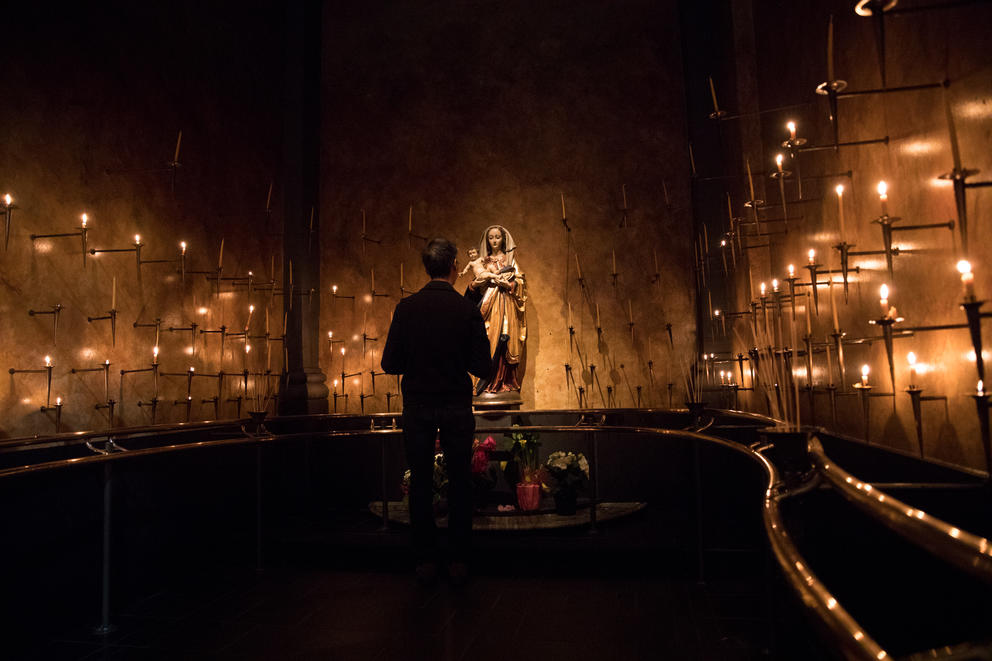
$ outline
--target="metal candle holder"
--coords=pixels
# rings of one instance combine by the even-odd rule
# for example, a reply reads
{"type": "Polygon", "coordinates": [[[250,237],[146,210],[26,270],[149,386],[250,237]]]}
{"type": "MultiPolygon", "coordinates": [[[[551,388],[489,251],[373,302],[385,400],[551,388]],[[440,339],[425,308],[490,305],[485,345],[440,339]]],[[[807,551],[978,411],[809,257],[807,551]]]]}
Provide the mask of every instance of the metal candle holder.
{"type": "Polygon", "coordinates": [[[57,346],[57,333],[59,320],[63,309],[63,304],[53,304],[50,310],[37,311],[32,309],[28,310],[29,316],[53,315],[53,346],[57,346]]]}
{"type": "Polygon", "coordinates": [[[977,413],[979,418],[980,434],[986,461],[986,471],[992,480],[992,443],[990,443],[989,396],[982,391],[971,396],[975,402],[977,413]]]}
{"type": "Polygon", "coordinates": [[[185,417],[184,421],[188,423],[191,421],[191,417],[192,397],[188,395],[184,400],[177,400],[173,401],[173,406],[184,405],[185,407],[185,417]]]}
{"type": "Polygon", "coordinates": [[[881,227],[883,238],[883,248],[886,259],[888,273],[890,281],[894,279],[893,270],[893,258],[902,252],[909,252],[892,247],[892,236],[893,232],[937,228],[947,228],[953,232],[954,226],[954,221],[952,220],[942,223],[934,223],[903,226],[894,226],[895,223],[901,220],[899,217],[893,217],[886,214],[884,214],[872,221],[881,227]]]}
{"type": "Polygon", "coordinates": [[[136,320],[133,324],[133,328],[154,328],[155,330],[154,346],[160,346],[160,336],[162,320],[160,318],[156,318],[153,322],[147,323],[140,323],[136,320]]]}
{"type": "Polygon", "coordinates": [[[992,181],[974,182],[968,183],[967,178],[979,172],[979,170],[955,167],[952,171],[938,176],[943,180],[948,180],[952,182],[962,247],[962,251],[966,256],[969,252],[969,247],[966,191],[971,188],[992,187],[992,181]]]}
{"type": "Polygon", "coordinates": [[[109,394],[109,376],[111,363],[107,359],[101,366],[92,368],[72,368],[70,371],[71,374],[92,372],[101,371],[104,373],[105,390],[105,401],[110,401],[109,394]]]}
{"type": "Polygon", "coordinates": [[[140,408],[147,407],[151,407],[151,424],[153,425],[157,424],[157,410],[160,400],[157,396],[148,401],[138,401],[136,405],[140,408]]]}
{"type": "Polygon", "coordinates": [[[226,339],[228,333],[226,325],[221,325],[219,329],[202,329],[199,331],[201,335],[210,334],[219,334],[221,339],[220,344],[220,361],[222,366],[224,360],[226,339]]]}
{"type": "Polygon", "coordinates": [[[55,432],[56,434],[61,433],[62,427],[62,413],[63,405],[60,398],[57,398],[56,404],[53,406],[48,406],[48,405],[40,407],[40,410],[43,414],[53,410],[55,417],[54,415],[55,432]]]}
{"type": "Polygon", "coordinates": [[[192,349],[191,357],[195,358],[196,354],[196,341],[198,326],[196,322],[191,322],[190,326],[184,327],[170,327],[166,330],[170,332],[191,332],[191,351],[192,349]]]}
{"type": "Polygon", "coordinates": [[[911,401],[916,431],[920,455],[921,458],[925,458],[922,419],[922,408],[921,403],[924,401],[943,401],[945,405],[945,413],[946,415],[947,400],[947,396],[922,396],[923,389],[911,383],[910,386],[904,390],[910,396],[911,401]]]}
{"type": "Polygon", "coordinates": [[[107,315],[95,317],[87,317],[87,321],[91,323],[95,321],[106,320],[110,320],[111,326],[112,342],[112,346],[116,347],[116,321],[118,310],[116,309],[109,310],[107,315]]]}
{"type": "Polygon", "coordinates": [[[54,365],[46,355],[46,366],[40,369],[25,369],[11,368],[8,370],[10,375],[21,374],[31,374],[42,373],[46,374],[47,381],[46,396],[46,406],[50,406],[50,399],[52,384],[52,377],[54,365]]]}
{"type": "Polygon", "coordinates": [[[99,403],[94,406],[94,409],[97,410],[108,409],[108,426],[113,429],[114,419],[114,411],[116,404],[115,400],[111,399],[107,399],[106,403],[99,403]]]}
{"type": "Polygon", "coordinates": [[[89,252],[91,255],[95,255],[103,253],[119,253],[134,252],[136,255],[136,261],[137,275],[140,281],[140,267],[142,262],[141,260],[140,251],[143,244],[138,241],[130,248],[91,249],[89,252]]]}
{"type": "Polygon", "coordinates": [[[49,238],[80,237],[81,241],[83,268],[87,266],[87,257],[88,227],[84,218],[80,230],[74,232],[43,234],[31,234],[30,238],[32,242],[38,239],[49,238]]]}

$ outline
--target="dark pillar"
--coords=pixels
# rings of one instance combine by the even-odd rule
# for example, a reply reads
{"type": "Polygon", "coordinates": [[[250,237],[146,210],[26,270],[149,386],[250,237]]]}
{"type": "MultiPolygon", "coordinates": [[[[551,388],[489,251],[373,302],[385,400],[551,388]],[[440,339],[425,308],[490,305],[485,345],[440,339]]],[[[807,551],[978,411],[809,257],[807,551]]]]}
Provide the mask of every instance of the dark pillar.
{"type": "Polygon", "coordinates": [[[284,304],[287,315],[286,346],[288,357],[288,367],[279,402],[280,414],[327,413],[328,409],[326,378],[318,364],[320,246],[318,202],[320,125],[321,0],[290,0],[287,4],[286,74],[283,177],[285,206],[284,211],[283,264],[284,304]]]}

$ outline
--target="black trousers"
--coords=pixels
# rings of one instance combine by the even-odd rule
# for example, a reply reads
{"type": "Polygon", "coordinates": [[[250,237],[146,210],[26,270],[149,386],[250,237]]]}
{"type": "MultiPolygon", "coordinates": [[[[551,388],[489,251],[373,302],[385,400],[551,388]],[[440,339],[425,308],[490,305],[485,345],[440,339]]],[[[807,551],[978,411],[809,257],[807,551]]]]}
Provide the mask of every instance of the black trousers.
{"type": "Polygon", "coordinates": [[[435,440],[439,437],[448,475],[449,534],[452,560],[467,561],[469,557],[473,506],[471,475],[471,459],[475,419],[470,406],[439,407],[405,404],[402,417],[406,458],[411,472],[409,499],[413,551],[418,562],[437,561],[437,533],[434,517],[432,484],[435,449],[435,440]]]}

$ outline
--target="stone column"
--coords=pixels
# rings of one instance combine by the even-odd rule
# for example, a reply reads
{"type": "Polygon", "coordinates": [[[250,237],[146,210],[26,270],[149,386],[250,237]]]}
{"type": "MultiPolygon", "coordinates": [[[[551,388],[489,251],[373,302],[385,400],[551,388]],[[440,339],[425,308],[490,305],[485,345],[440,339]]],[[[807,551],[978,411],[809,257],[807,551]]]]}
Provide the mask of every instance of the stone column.
{"type": "Polygon", "coordinates": [[[280,393],[279,414],[328,413],[326,377],[318,366],[320,301],[319,185],[321,26],[321,2],[317,0],[291,0],[287,3],[286,62],[282,179],[284,190],[283,282],[284,288],[284,307],[287,314],[286,346],[288,357],[288,368],[280,393]]]}

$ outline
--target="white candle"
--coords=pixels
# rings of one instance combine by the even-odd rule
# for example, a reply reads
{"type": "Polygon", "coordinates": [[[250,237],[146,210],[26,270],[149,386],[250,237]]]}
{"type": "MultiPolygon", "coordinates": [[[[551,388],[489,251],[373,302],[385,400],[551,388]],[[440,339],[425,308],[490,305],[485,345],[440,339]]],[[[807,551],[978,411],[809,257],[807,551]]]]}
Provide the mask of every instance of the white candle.
{"type": "Polygon", "coordinates": [[[223,258],[224,246],[224,240],[223,236],[220,245],[218,263],[218,270],[222,269],[223,258]]]}
{"type": "Polygon", "coordinates": [[[81,227],[86,229],[88,220],[88,216],[86,213],[82,213],[80,217],[81,221],[81,227]]]}
{"type": "Polygon", "coordinates": [[[880,299],[879,303],[883,317],[887,317],[889,313],[889,301],[888,303],[889,289],[886,284],[882,284],[880,288],[880,299]]]}
{"type": "Polygon", "coordinates": [[[793,121],[788,121],[787,124],[787,128],[790,133],[790,142],[795,143],[797,138],[796,127],[796,123],[793,121]]]}
{"type": "Polygon", "coordinates": [[[628,206],[626,194],[626,186],[627,185],[623,184],[622,185],[622,186],[623,208],[627,210],[628,206]]]}
{"type": "Polygon", "coordinates": [[[963,288],[963,295],[966,301],[975,301],[974,282],[974,276],[970,263],[966,260],[960,260],[957,264],[957,268],[961,276],[961,280],[963,288]]]}
{"type": "Polygon", "coordinates": [[[570,329],[574,327],[573,324],[573,319],[572,304],[568,302],[567,309],[568,317],[567,322],[570,329]]]}
{"type": "Polygon", "coordinates": [[[845,233],[844,218],[844,203],[843,199],[844,187],[842,184],[838,184],[835,188],[838,200],[839,233],[841,242],[843,242],[845,233]]]}
{"type": "Polygon", "coordinates": [[[412,204],[409,208],[408,225],[408,230],[411,234],[412,232],[412,213],[413,209],[412,204]]]}
{"type": "Polygon", "coordinates": [[[811,265],[815,265],[815,250],[811,248],[811,249],[808,250],[808,263],[811,265]]]}
{"type": "Polygon", "coordinates": [[[596,305],[596,325],[597,329],[601,329],[600,307],[598,303],[596,305]]]}
{"type": "Polygon", "coordinates": [[[783,173],[783,162],[784,158],[782,154],[777,154],[775,158],[778,173],[783,173]]]}
{"type": "Polygon", "coordinates": [[[116,310],[116,276],[113,276],[112,285],[112,301],[111,310],[116,310]]]}
{"type": "Polygon", "coordinates": [[[274,182],[270,181],[265,207],[266,211],[271,211],[271,200],[274,182]]]}
{"type": "Polygon", "coordinates": [[[945,87],[943,98],[944,100],[945,113],[948,126],[950,146],[952,151],[953,165],[955,171],[961,171],[961,159],[955,124],[952,109],[949,98],[949,93],[945,87]]]}
{"type": "Polygon", "coordinates": [[[879,199],[881,204],[882,213],[883,217],[888,215],[887,204],[887,183],[881,180],[877,186],[877,191],[879,195],[879,199]]]}
{"type": "Polygon", "coordinates": [[[715,87],[713,81],[712,76],[708,76],[709,87],[710,89],[713,106],[714,112],[717,113],[719,112],[719,108],[715,91],[715,87]]]}
{"type": "Polygon", "coordinates": [[[755,196],[753,180],[752,174],[749,162],[749,159],[746,159],[746,167],[749,189],[750,195],[750,199],[752,202],[755,200],[755,196]]]}
{"type": "Polygon", "coordinates": [[[864,388],[868,386],[868,376],[870,372],[870,367],[866,364],[861,367],[861,384],[864,388]]]}
{"type": "Polygon", "coordinates": [[[178,134],[175,150],[173,163],[178,163],[180,151],[182,136],[182,131],[180,130],[178,134]]]}
{"type": "Polygon", "coordinates": [[[805,294],[806,301],[805,302],[805,313],[807,332],[807,336],[812,336],[811,327],[811,306],[810,295],[808,291],[805,294]]]}
{"type": "Polygon", "coordinates": [[[580,280],[581,279],[583,278],[577,253],[575,255],[574,254],[577,271],[577,276],[580,280]]]}
{"type": "Polygon", "coordinates": [[[827,373],[828,383],[832,384],[832,366],[831,357],[830,338],[827,336],[825,345],[826,349],[827,373]]]}
{"type": "Polygon", "coordinates": [[[560,194],[561,195],[562,217],[562,219],[566,219],[566,214],[564,196],[562,191],[560,194]]]}
{"type": "Polygon", "coordinates": [[[910,387],[914,387],[916,376],[917,376],[916,367],[917,358],[914,352],[909,352],[907,355],[907,360],[909,364],[910,376],[910,387]]]}

